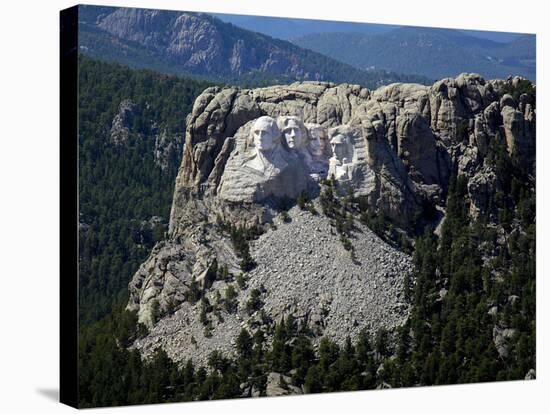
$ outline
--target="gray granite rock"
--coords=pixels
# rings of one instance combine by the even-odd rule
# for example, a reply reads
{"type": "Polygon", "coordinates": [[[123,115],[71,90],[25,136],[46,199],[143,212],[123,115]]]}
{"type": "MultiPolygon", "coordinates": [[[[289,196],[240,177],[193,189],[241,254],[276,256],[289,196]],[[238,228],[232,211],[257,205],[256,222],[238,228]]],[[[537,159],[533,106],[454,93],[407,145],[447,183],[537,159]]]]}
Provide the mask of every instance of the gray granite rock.
{"type": "MultiPolygon", "coordinates": [[[[244,326],[252,332],[290,315],[309,325],[319,338],[324,335],[341,343],[348,335],[354,339],[361,329],[396,328],[406,320],[409,310],[403,299],[403,277],[412,271],[411,258],[385,243],[357,220],[350,240],[356,256],[345,250],[329,218],[292,207],[304,190],[319,211],[320,180],[334,175],[337,182],[336,197],[361,196],[372,210],[380,211],[403,233],[415,226],[426,205],[438,213],[433,225],[440,229],[445,215],[444,197],[452,169],[466,177],[471,217],[490,212],[489,196],[502,189],[488,156],[489,149],[499,138],[529,172],[534,168],[536,111],[526,95],[513,104],[502,92],[517,80],[487,81],[475,74],[463,74],[454,79],[444,79],[431,86],[392,84],[372,92],[357,85],[306,82],[252,89],[209,87],[197,98],[187,122],[183,160],[176,180],[167,240],[158,244],[131,281],[128,308],[136,310],[140,321],[150,327],[149,335],[133,344],[146,357],[160,345],[178,362],[190,358],[203,364],[213,349],[232,354],[237,335],[244,326]],[[250,244],[250,254],[258,265],[246,275],[246,287],[238,288],[234,279],[217,280],[204,293],[216,311],[209,314],[206,328],[200,320],[200,305],[183,300],[193,281],[201,283],[214,262],[225,265],[233,276],[240,274],[239,259],[227,234],[220,228],[220,222],[239,227],[257,226],[265,232],[250,244]],[[230,313],[221,300],[230,284],[237,290],[236,309],[230,313]],[[247,312],[246,305],[254,288],[261,292],[262,311],[247,312]],[[269,116],[275,129],[266,143],[261,140],[267,126],[259,127],[269,116]],[[289,208],[287,220],[283,220],[279,209],[283,200],[289,208]]],[[[494,339],[500,354],[505,356],[510,330],[495,327],[494,339]]]]}
{"type": "MultiPolygon", "coordinates": [[[[216,349],[232,355],[237,337],[243,327],[252,332],[262,327],[260,311],[249,315],[246,309],[246,303],[253,289],[261,290],[262,310],[274,322],[293,315],[300,322],[307,323],[317,335],[314,344],[324,335],[342,344],[347,335],[355,339],[363,327],[375,332],[381,326],[389,330],[403,323],[407,317],[409,307],[404,300],[403,291],[404,275],[412,271],[411,258],[386,244],[366,227],[357,222],[351,239],[355,252],[356,259],[343,246],[329,219],[322,215],[314,215],[295,207],[289,211],[290,222],[285,223],[280,215],[274,218],[275,229],[269,230],[251,244],[251,254],[258,265],[246,275],[247,281],[245,289],[240,289],[235,281],[216,281],[206,295],[212,305],[216,302],[217,292],[223,297],[228,286],[233,285],[237,292],[237,311],[231,314],[220,304],[221,320],[210,314],[213,325],[212,337],[204,336],[204,326],[199,322],[200,304],[181,303],[175,312],[152,325],[148,336],[137,341],[135,345],[144,355],[149,355],[160,344],[175,360],[180,361],[190,357],[199,363],[206,363],[209,353],[216,349]]],[[[152,298],[157,297],[163,304],[173,293],[172,286],[180,286],[183,292],[192,279],[184,269],[191,264],[187,257],[169,255],[177,250],[177,246],[166,244],[156,249],[134,278],[130,288],[133,293],[131,303],[136,306],[141,301],[140,312],[143,323],[149,323],[147,311],[152,298]],[[178,274],[179,280],[173,280],[171,274],[178,274]],[[171,260],[166,271],[164,263],[171,260]]],[[[238,273],[238,259],[230,254],[224,255],[220,241],[209,240],[219,253],[218,262],[226,264],[232,272],[238,273]]]]}
{"type": "Polygon", "coordinates": [[[134,118],[139,111],[138,107],[131,99],[125,99],[120,102],[118,112],[113,119],[110,134],[111,143],[112,142],[117,145],[121,144],[127,141],[130,135],[134,118]]]}
{"type": "Polygon", "coordinates": [[[532,380],[536,379],[536,373],[535,369],[531,368],[526,374],[524,379],[527,380],[532,380]]]}
{"type": "Polygon", "coordinates": [[[498,326],[494,326],[493,331],[493,341],[498,353],[501,358],[507,358],[509,354],[509,341],[513,338],[516,333],[516,329],[506,328],[502,328],[498,326]]]}
{"type": "Polygon", "coordinates": [[[292,385],[290,377],[274,372],[268,374],[266,385],[266,397],[275,396],[303,394],[302,389],[293,385],[292,385]]]}

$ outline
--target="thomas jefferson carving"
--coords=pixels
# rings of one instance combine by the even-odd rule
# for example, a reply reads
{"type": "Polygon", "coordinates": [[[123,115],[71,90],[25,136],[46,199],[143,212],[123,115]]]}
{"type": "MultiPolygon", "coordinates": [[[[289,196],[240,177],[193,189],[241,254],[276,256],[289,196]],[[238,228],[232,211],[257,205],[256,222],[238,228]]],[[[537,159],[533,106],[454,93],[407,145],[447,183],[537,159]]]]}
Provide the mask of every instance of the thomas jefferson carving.
{"type": "Polygon", "coordinates": [[[293,116],[282,116],[278,118],[278,124],[283,134],[285,141],[287,147],[292,151],[298,151],[304,148],[307,144],[307,139],[305,136],[305,127],[301,119],[297,117],[293,116]]]}

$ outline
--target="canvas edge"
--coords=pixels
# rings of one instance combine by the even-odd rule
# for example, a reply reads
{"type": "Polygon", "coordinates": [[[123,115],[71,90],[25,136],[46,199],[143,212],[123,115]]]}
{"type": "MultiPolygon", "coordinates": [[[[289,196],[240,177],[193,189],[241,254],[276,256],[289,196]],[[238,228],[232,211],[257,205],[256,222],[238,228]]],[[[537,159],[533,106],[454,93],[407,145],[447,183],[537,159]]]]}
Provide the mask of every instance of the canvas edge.
{"type": "Polygon", "coordinates": [[[78,127],[77,119],[78,111],[78,5],[60,11],[60,147],[60,272],[60,377],[59,381],[60,391],[60,402],[76,408],[79,406],[78,395],[78,234],[78,127]]]}

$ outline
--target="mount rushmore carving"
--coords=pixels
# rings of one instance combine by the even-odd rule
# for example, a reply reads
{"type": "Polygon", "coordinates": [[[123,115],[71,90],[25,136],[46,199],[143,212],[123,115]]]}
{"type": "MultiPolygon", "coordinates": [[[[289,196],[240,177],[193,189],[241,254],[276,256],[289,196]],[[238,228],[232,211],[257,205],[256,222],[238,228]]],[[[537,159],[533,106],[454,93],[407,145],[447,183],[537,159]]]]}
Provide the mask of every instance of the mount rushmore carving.
{"type": "Polygon", "coordinates": [[[318,124],[312,123],[304,124],[300,118],[295,116],[281,116],[274,118],[265,115],[250,121],[238,130],[235,135],[235,146],[228,159],[216,191],[220,199],[231,202],[256,202],[283,197],[295,199],[304,191],[316,193],[319,180],[332,178],[344,182],[352,180],[354,167],[365,159],[357,156],[354,144],[358,138],[351,127],[344,126],[328,129],[318,124]]]}
{"type": "MultiPolygon", "coordinates": [[[[472,217],[487,209],[487,194],[498,190],[499,182],[486,159],[490,145],[500,141],[528,174],[534,171],[536,110],[528,95],[521,95],[517,99],[503,92],[520,82],[520,78],[486,81],[476,74],[464,74],[454,79],[444,79],[431,86],[412,84],[393,84],[371,91],[358,85],[307,82],[253,89],[211,87],[206,89],[196,100],[187,121],[186,138],[182,162],[176,180],[167,239],[159,243],[131,281],[128,308],[138,312],[139,321],[151,327],[156,323],[151,317],[153,305],[158,303],[159,315],[166,315],[173,304],[185,304],[184,294],[192,283],[203,280],[214,261],[225,264],[236,275],[239,271],[238,260],[230,241],[217,224],[221,222],[240,228],[263,226],[266,230],[280,212],[277,207],[280,200],[295,201],[304,190],[314,199],[321,189],[323,179],[334,177],[337,196],[361,196],[369,208],[383,213],[385,218],[403,231],[412,231],[426,207],[435,214],[427,219],[436,223],[444,214],[444,200],[452,174],[466,174],[472,217]]],[[[266,298],[266,307],[273,305],[273,316],[284,313],[277,298],[284,294],[274,285],[272,295],[273,304],[266,298]]],[[[368,272],[372,280],[386,280],[383,271],[373,266],[364,269],[357,267],[357,274],[368,272]]],[[[316,280],[329,280],[335,269],[328,268],[314,271],[316,280]]],[[[265,237],[277,239],[279,230],[268,230],[265,237]]],[[[381,305],[386,316],[399,313],[381,305]]],[[[324,248],[330,237],[323,235],[319,245],[324,248]]],[[[370,257],[371,248],[366,245],[362,257],[370,257]]],[[[343,277],[358,265],[350,262],[343,277]]],[[[295,272],[293,268],[287,271],[294,282],[295,272]]],[[[178,353],[181,345],[173,346],[174,353],[178,353]]],[[[368,302],[357,305],[370,309],[368,302]]],[[[378,289],[372,291],[379,295],[385,292],[378,289]]],[[[398,263],[407,262],[400,256],[398,263]]],[[[323,259],[332,262],[330,255],[323,259]]]]}

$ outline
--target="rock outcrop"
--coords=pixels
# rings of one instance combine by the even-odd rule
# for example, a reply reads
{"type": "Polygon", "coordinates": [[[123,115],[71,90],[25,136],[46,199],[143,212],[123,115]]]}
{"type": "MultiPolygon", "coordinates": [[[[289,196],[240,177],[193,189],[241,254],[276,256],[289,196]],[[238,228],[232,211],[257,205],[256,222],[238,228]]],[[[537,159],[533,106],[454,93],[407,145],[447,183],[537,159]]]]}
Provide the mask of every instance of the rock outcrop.
{"type": "MultiPolygon", "coordinates": [[[[245,284],[240,286],[232,279],[215,281],[205,294],[209,303],[221,312],[221,319],[212,312],[209,317],[211,332],[201,320],[201,304],[192,305],[181,297],[191,285],[192,260],[183,253],[187,246],[169,242],[159,244],[134,278],[129,290],[140,292],[139,302],[143,322],[151,326],[150,335],[137,341],[135,347],[148,357],[159,344],[163,346],[174,360],[181,361],[190,358],[205,365],[211,351],[218,350],[231,355],[242,327],[252,332],[265,324],[264,318],[275,322],[293,315],[299,323],[307,323],[316,336],[315,345],[323,335],[341,343],[348,336],[355,338],[364,327],[374,331],[381,327],[389,329],[402,324],[408,315],[409,306],[405,302],[403,290],[404,276],[412,271],[412,258],[385,243],[365,226],[357,222],[352,241],[355,249],[355,260],[345,249],[329,220],[321,214],[315,215],[295,207],[288,211],[290,221],[286,223],[280,215],[274,219],[274,226],[251,243],[251,255],[257,262],[256,267],[247,273],[245,284]],[[175,302],[179,304],[176,312],[155,323],[151,319],[150,306],[155,299],[163,307],[175,302]],[[260,291],[261,308],[250,312],[246,306],[254,290],[260,291]],[[227,312],[226,291],[231,285],[235,290],[235,311],[227,312]]],[[[218,253],[217,261],[228,266],[229,273],[240,274],[239,264],[230,243],[224,244],[220,238],[211,232],[204,241],[218,253]]]]}
{"type": "Polygon", "coordinates": [[[274,372],[268,373],[266,384],[266,396],[278,396],[294,394],[303,394],[303,390],[300,388],[292,385],[292,381],[290,377],[274,372]]]}
{"type": "Polygon", "coordinates": [[[491,214],[490,198],[501,186],[491,155],[495,146],[504,146],[528,175],[533,172],[535,155],[535,105],[522,95],[517,102],[503,91],[513,89],[515,80],[487,81],[475,74],[463,74],[455,79],[443,79],[430,87],[414,84],[392,84],[372,92],[357,85],[308,82],[254,89],[210,87],[198,97],[188,118],[183,158],[176,181],[167,240],[159,243],[131,281],[128,308],[137,311],[139,320],[150,328],[149,335],[133,344],[146,356],[160,345],[177,361],[190,357],[203,363],[212,350],[230,353],[242,326],[253,332],[291,314],[312,328],[318,340],[323,334],[341,342],[348,336],[355,337],[363,326],[372,330],[397,327],[407,319],[408,307],[402,301],[403,277],[412,273],[410,257],[384,242],[356,220],[351,227],[347,249],[335,229],[333,218],[295,207],[298,198],[311,200],[310,210],[321,210],[318,196],[330,182],[337,199],[359,199],[366,209],[383,214],[403,235],[412,235],[426,224],[436,226],[446,210],[444,202],[451,175],[457,174],[466,176],[472,218],[491,214]],[[189,300],[188,293],[198,286],[205,289],[204,296],[215,312],[205,320],[199,305],[189,300]],[[235,248],[235,233],[248,229],[254,232],[245,253],[235,248]],[[257,265],[242,270],[243,253],[257,265]],[[212,273],[222,266],[225,276],[212,279],[212,273]],[[252,296],[259,308],[248,306],[252,296]],[[228,290],[233,289],[232,298],[225,298],[228,290]]]}
{"type": "Polygon", "coordinates": [[[136,114],[139,113],[139,107],[132,100],[126,99],[120,102],[118,112],[113,119],[110,134],[110,140],[116,145],[124,144],[130,136],[136,114]]]}
{"type": "Polygon", "coordinates": [[[89,36],[83,48],[86,52],[101,59],[116,60],[121,63],[136,65],[152,69],[169,68],[171,73],[186,74],[190,73],[210,78],[214,81],[244,82],[257,81],[259,73],[263,79],[320,80],[342,81],[348,80],[373,86],[402,79],[428,80],[420,76],[399,75],[393,72],[378,70],[365,71],[308,49],[303,49],[288,41],[273,38],[254,31],[246,30],[225,22],[209,14],[202,13],[126,8],[103,8],[103,12],[83,25],[89,36]],[[105,42],[109,43],[111,54],[107,56],[101,45],[105,42]]]}
{"type": "Polygon", "coordinates": [[[122,39],[142,44],[147,47],[168,53],[173,59],[185,62],[191,68],[202,69],[207,73],[213,69],[212,65],[216,63],[223,51],[223,40],[221,35],[209,21],[190,14],[177,13],[158,10],[145,10],[125,8],[120,8],[98,21],[98,27],[122,39]]]}
{"type": "MultiPolygon", "coordinates": [[[[528,168],[534,162],[535,148],[535,113],[532,105],[528,103],[516,105],[513,99],[510,95],[506,95],[501,101],[501,113],[505,138],[508,150],[511,155],[516,157],[520,160],[522,164],[528,168]]],[[[521,100],[524,95],[519,98],[521,100]]]]}
{"type": "Polygon", "coordinates": [[[137,139],[154,139],[153,158],[155,162],[162,170],[166,170],[169,165],[173,165],[173,161],[178,159],[183,149],[184,139],[183,134],[169,132],[165,125],[160,125],[152,120],[144,117],[145,112],[140,106],[130,99],[123,99],[119,104],[118,111],[112,120],[109,139],[115,146],[122,146],[137,139]],[[148,126],[144,132],[144,124],[148,126]]]}
{"type": "Polygon", "coordinates": [[[184,140],[182,134],[171,134],[165,129],[158,131],[156,131],[155,138],[154,159],[156,164],[163,170],[167,169],[172,159],[176,159],[183,149],[184,140]]]}

